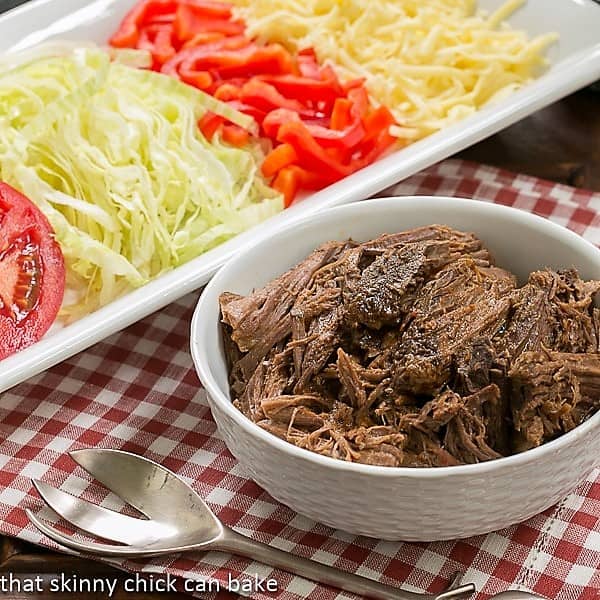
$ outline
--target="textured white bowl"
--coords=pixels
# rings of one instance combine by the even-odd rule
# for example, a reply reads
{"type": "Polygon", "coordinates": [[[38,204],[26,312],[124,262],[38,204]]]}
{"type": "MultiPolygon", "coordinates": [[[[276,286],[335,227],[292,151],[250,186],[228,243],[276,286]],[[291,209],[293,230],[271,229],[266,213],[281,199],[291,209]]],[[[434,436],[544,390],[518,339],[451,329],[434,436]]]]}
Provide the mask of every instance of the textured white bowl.
{"type": "Polygon", "coordinates": [[[529,272],[546,266],[555,268],[576,266],[584,278],[600,278],[600,250],[569,230],[520,210],[469,200],[434,197],[416,197],[374,200],[333,209],[298,222],[265,239],[229,262],[209,283],[201,297],[192,322],[191,349],[198,374],[207,391],[213,416],[228,447],[254,480],[278,500],[302,514],[333,527],[386,540],[428,541],[460,538],[493,531],[524,520],[553,505],[571,491],[593,469],[600,455],[600,413],[555,441],[524,453],[481,464],[441,468],[389,468],[347,463],[300,449],[266,432],[247,419],[231,404],[219,320],[218,297],[224,290],[244,294],[268,282],[301,260],[323,241],[338,239],[368,240],[382,234],[435,223],[475,232],[493,253],[499,265],[514,271],[522,281],[529,272]]]}

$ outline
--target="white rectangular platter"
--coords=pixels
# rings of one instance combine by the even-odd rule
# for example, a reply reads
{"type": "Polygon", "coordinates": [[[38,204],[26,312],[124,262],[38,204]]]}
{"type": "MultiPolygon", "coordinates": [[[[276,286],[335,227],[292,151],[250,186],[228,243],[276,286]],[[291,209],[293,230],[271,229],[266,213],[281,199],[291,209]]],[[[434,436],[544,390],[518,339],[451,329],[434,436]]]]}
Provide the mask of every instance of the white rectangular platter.
{"type": "MultiPolygon", "coordinates": [[[[484,109],[455,125],[428,137],[377,162],[340,182],[312,195],[279,215],[99,310],[64,328],[55,328],[35,345],[0,362],[0,392],[64,360],[206,283],[219,267],[250,244],[290,221],[327,208],[363,199],[491,135],[547,105],[600,78],[600,6],[591,0],[529,0],[509,19],[513,26],[534,35],[553,31],[560,35],[560,41],[550,49],[551,68],[540,78],[504,100],[484,109]]],[[[35,0],[0,16],[0,51],[24,49],[49,39],[85,40],[104,44],[135,0],[35,0]]],[[[504,0],[479,0],[480,8],[493,12],[504,0]]]]}

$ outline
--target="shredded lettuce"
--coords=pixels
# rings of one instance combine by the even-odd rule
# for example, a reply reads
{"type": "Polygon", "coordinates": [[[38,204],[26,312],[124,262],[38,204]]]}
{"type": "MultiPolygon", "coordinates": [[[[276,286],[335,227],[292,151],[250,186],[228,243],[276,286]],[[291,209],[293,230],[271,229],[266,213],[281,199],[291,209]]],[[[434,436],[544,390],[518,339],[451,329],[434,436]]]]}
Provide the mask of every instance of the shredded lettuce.
{"type": "Polygon", "coordinates": [[[35,201],[51,222],[68,264],[69,302],[62,308],[65,319],[77,318],[204,252],[282,210],[282,197],[266,185],[260,174],[261,151],[258,145],[241,149],[229,146],[216,137],[211,143],[200,134],[196,121],[208,110],[221,114],[243,127],[252,129],[254,121],[207,95],[166,76],[127,66],[140,60],[139,54],[112,61],[107,53],[97,48],[79,47],[41,57],[4,60],[0,75],[0,177],[35,201]]]}

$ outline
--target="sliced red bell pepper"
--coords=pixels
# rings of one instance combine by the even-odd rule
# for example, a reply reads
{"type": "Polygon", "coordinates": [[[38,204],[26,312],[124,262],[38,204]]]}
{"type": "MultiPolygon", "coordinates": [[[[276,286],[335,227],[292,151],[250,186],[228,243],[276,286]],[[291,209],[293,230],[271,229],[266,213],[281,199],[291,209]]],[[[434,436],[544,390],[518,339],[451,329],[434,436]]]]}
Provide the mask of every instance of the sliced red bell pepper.
{"type": "Polygon", "coordinates": [[[292,204],[298,192],[300,183],[298,174],[292,167],[288,167],[281,170],[277,175],[271,184],[273,188],[281,193],[284,197],[284,205],[286,209],[292,204]]]}
{"type": "Polygon", "coordinates": [[[156,69],[160,68],[163,64],[175,56],[176,50],[172,41],[172,27],[168,24],[150,24],[142,28],[139,32],[139,38],[137,44],[137,48],[144,50],[148,50],[151,54],[153,59],[153,67],[156,69]]]}
{"type": "Polygon", "coordinates": [[[181,69],[179,73],[181,80],[189,85],[190,85],[204,91],[209,91],[214,83],[214,79],[211,73],[207,71],[198,71],[183,69],[181,69]]]}
{"type": "Polygon", "coordinates": [[[332,105],[338,97],[343,96],[343,91],[337,78],[329,80],[318,80],[302,76],[287,74],[281,75],[264,75],[259,78],[275,87],[280,93],[286,97],[298,100],[304,103],[311,102],[328,104],[332,105]]]}
{"type": "Polygon", "coordinates": [[[200,118],[198,125],[202,133],[207,140],[211,140],[218,129],[224,124],[224,118],[212,112],[208,111],[200,118]]]}
{"type": "Polygon", "coordinates": [[[277,146],[266,156],[262,164],[261,169],[264,176],[268,178],[273,176],[282,169],[294,163],[298,158],[293,146],[284,143],[277,146]]]}
{"type": "Polygon", "coordinates": [[[290,122],[280,125],[277,136],[278,141],[290,144],[295,150],[298,156],[298,165],[312,171],[320,172],[327,181],[332,182],[344,177],[351,172],[350,168],[342,164],[328,155],[310,133],[305,125],[300,122],[290,122]]]}
{"type": "Polygon", "coordinates": [[[110,39],[110,45],[117,47],[135,47],[139,39],[140,29],[154,20],[167,16],[174,17],[175,12],[179,4],[178,0],[143,0],[132,8],[123,20],[118,30],[110,39]]]}
{"type": "Polygon", "coordinates": [[[246,25],[238,21],[231,20],[231,8],[227,5],[219,5],[207,2],[195,2],[185,3],[181,2],[177,8],[173,25],[173,31],[176,38],[182,42],[189,40],[200,33],[221,33],[228,36],[239,35],[243,33],[246,25]]]}
{"type": "Polygon", "coordinates": [[[288,72],[293,71],[293,60],[288,51],[278,44],[273,44],[263,47],[249,42],[245,37],[231,37],[201,46],[182,50],[170,61],[164,65],[162,72],[172,75],[179,73],[183,70],[192,71],[215,71],[223,80],[235,77],[249,77],[257,73],[288,72]]]}
{"type": "Polygon", "coordinates": [[[367,143],[363,144],[361,154],[357,159],[352,162],[353,168],[353,172],[363,168],[374,162],[377,159],[387,150],[398,142],[398,140],[390,135],[387,129],[381,131],[367,143]]]}
{"type": "Polygon", "coordinates": [[[340,131],[350,126],[354,120],[354,117],[352,113],[353,104],[348,98],[337,98],[333,107],[330,123],[331,129],[340,131]]]}
{"type": "Polygon", "coordinates": [[[306,128],[313,138],[324,148],[329,148],[347,150],[353,148],[362,142],[365,132],[364,127],[359,119],[356,119],[343,130],[336,130],[318,125],[306,124],[306,128]]]}
{"type": "MultiPolygon", "coordinates": [[[[277,137],[279,129],[283,124],[291,122],[301,122],[309,135],[324,149],[340,149],[345,153],[360,143],[365,133],[363,125],[359,117],[353,113],[352,105],[341,102],[338,107],[338,114],[335,118],[343,128],[337,129],[330,127],[331,123],[327,123],[319,119],[301,119],[302,115],[288,109],[279,109],[268,114],[263,122],[263,129],[269,137],[277,137]],[[343,124],[339,114],[342,110],[348,114],[344,116],[343,124]]],[[[332,120],[334,116],[332,112],[332,120]]]]}
{"type": "Polygon", "coordinates": [[[254,106],[267,112],[273,110],[280,108],[286,108],[301,113],[303,110],[303,104],[297,100],[289,99],[279,93],[275,87],[262,81],[256,77],[251,77],[242,87],[240,91],[240,99],[245,103],[254,106]]]}
{"type": "Polygon", "coordinates": [[[266,116],[266,113],[255,107],[247,105],[242,102],[238,100],[232,100],[227,102],[231,107],[238,111],[253,117],[257,123],[261,124],[266,116]]]}
{"type": "Polygon", "coordinates": [[[195,35],[184,43],[181,48],[182,49],[193,47],[215,42],[222,40],[226,37],[223,33],[215,32],[203,32],[195,35]]]}
{"type": "Polygon", "coordinates": [[[320,68],[320,79],[325,82],[336,83],[336,87],[340,90],[340,94],[343,90],[343,89],[337,75],[331,65],[325,65],[320,68]]]}
{"type": "Polygon", "coordinates": [[[314,190],[322,189],[331,183],[327,178],[316,172],[305,169],[296,165],[290,165],[288,168],[292,170],[296,175],[301,189],[314,190]]]}
{"type": "Polygon", "coordinates": [[[232,11],[233,5],[228,2],[222,2],[215,0],[179,0],[179,7],[184,6],[188,6],[192,8],[197,15],[209,18],[229,19],[232,18],[232,11]]]}
{"type": "Polygon", "coordinates": [[[365,78],[356,78],[342,83],[342,87],[346,95],[350,90],[363,87],[365,83],[365,78]]]}
{"type": "Polygon", "coordinates": [[[353,103],[355,112],[359,117],[364,118],[368,113],[370,109],[370,100],[366,88],[363,86],[350,89],[347,94],[348,99],[353,103]]]}
{"type": "Polygon", "coordinates": [[[220,35],[211,41],[203,41],[202,45],[183,48],[169,61],[162,66],[161,72],[176,77],[180,66],[185,64],[187,68],[191,69],[197,58],[212,52],[223,50],[236,50],[248,46],[251,42],[244,36],[239,36],[227,37],[220,35]]]}
{"type": "Polygon", "coordinates": [[[278,44],[270,44],[266,46],[259,46],[255,44],[251,44],[237,51],[224,51],[213,56],[207,56],[204,60],[218,69],[221,78],[242,77],[250,77],[254,75],[265,73],[291,73],[294,69],[294,62],[288,51],[282,46],[278,44]]]}
{"type": "Polygon", "coordinates": [[[237,147],[242,147],[248,144],[250,139],[250,135],[249,132],[234,124],[224,124],[221,130],[222,134],[223,140],[237,147]]]}
{"type": "Polygon", "coordinates": [[[201,53],[201,48],[206,55],[207,52],[218,51],[223,48],[231,49],[240,48],[248,44],[248,40],[243,36],[238,36],[234,37],[220,37],[204,44],[198,47],[191,47],[182,49],[160,67],[161,72],[180,79],[186,83],[208,92],[213,92],[212,87],[215,79],[215,75],[209,68],[204,67],[195,60],[196,56],[201,53]]]}
{"type": "Polygon", "coordinates": [[[361,169],[369,165],[379,158],[382,154],[396,143],[397,143],[397,139],[384,132],[379,135],[373,142],[368,152],[364,153],[362,157],[354,163],[355,169],[354,167],[353,172],[361,169]]]}
{"type": "Polygon", "coordinates": [[[261,122],[263,133],[264,131],[265,136],[271,139],[277,139],[279,130],[282,125],[289,122],[299,122],[301,121],[300,117],[296,111],[284,108],[280,108],[272,111],[267,114],[261,122]]]}
{"type": "Polygon", "coordinates": [[[325,187],[331,183],[329,179],[316,172],[305,169],[296,165],[290,165],[282,169],[277,175],[272,183],[272,187],[284,195],[284,205],[287,209],[294,201],[298,193],[301,189],[310,190],[319,190],[325,187]]]}
{"type": "Polygon", "coordinates": [[[266,136],[272,139],[278,139],[278,132],[283,125],[291,122],[300,123],[308,135],[320,145],[323,149],[328,148],[336,148],[349,149],[359,144],[364,134],[364,128],[359,118],[354,117],[353,121],[343,130],[334,130],[320,124],[316,121],[310,120],[302,120],[300,114],[296,111],[285,108],[280,108],[272,111],[268,113],[262,122],[262,129],[266,136]]]}
{"type": "Polygon", "coordinates": [[[298,66],[301,76],[317,80],[321,78],[321,69],[313,49],[309,48],[302,51],[298,54],[297,59],[298,66]]]}
{"type": "Polygon", "coordinates": [[[240,87],[237,86],[228,82],[218,84],[218,85],[212,95],[217,99],[226,102],[233,100],[239,100],[240,96],[240,87]]]}
{"type": "Polygon", "coordinates": [[[364,146],[374,141],[377,143],[377,141],[382,134],[386,134],[391,140],[396,140],[389,135],[389,128],[396,122],[394,117],[390,110],[382,105],[372,111],[366,116],[362,120],[363,125],[366,133],[362,144],[364,146]]]}
{"type": "Polygon", "coordinates": [[[141,28],[142,28],[148,25],[168,25],[166,24],[173,25],[175,18],[175,13],[167,13],[165,14],[158,14],[153,16],[147,20],[142,23],[141,28]]]}

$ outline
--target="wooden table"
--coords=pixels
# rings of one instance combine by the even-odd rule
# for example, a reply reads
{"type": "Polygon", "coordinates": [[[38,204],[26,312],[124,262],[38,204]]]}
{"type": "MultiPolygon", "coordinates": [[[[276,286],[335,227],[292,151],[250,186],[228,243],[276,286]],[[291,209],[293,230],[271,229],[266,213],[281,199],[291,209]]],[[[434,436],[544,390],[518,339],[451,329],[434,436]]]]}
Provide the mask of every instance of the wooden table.
{"type": "MultiPolygon", "coordinates": [[[[524,120],[504,131],[459,154],[459,157],[481,162],[579,187],[583,187],[600,191],[600,94],[586,90],[575,94],[524,120]]],[[[122,582],[126,576],[104,565],[91,561],[69,557],[48,551],[6,537],[0,539],[0,584],[2,576],[10,574],[24,580],[40,575],[45,582],[57,577],[62,573],[94,578],[111,577],[121,578],[118,590],[112,598],[123,600],[134,598],[160,600],[169,600],[182,596],[174,593],[143,593],[133,594],[124,592],[122,582]]],[[[10,600],[27,598],[60,600],[64,598],[83,600],[94,600],[107,597],[106,595],[92,594],[85,595],[50,593],[47,585],[43,585],[44,593],[3,593],[0,587],[0,596],[10,600]]],[[[223,598],[232,596],[222,593],[223,598]]]]}

